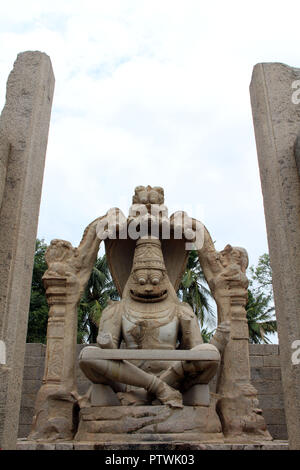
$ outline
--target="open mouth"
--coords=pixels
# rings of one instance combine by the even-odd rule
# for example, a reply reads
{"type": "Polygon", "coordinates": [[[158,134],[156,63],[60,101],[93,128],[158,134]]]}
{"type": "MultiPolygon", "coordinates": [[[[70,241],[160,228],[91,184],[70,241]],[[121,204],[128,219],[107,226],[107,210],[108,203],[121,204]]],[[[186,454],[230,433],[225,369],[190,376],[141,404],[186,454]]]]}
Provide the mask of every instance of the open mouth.
{"type": "Polygon", "coordinates": [[[157,293],[148,293],[150,294],[143,293],[139,293],[135,292],[132,290],[130,290],[130,293],[133,299],[146,302],[154,302],[162,300],[167,297],[167,290],[157,293]]]}

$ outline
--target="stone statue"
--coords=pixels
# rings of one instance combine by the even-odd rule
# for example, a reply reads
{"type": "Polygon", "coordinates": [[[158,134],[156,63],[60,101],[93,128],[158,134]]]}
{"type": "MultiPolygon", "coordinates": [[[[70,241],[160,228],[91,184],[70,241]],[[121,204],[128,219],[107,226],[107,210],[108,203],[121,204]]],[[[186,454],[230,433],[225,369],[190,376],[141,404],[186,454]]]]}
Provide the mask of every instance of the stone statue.
{"type": "Polygon", "coordinates": [[[127,218],[118,208],[110,209],[107,214],[93,221],[86,229],[78,249],[63,240],[53,240],[46,254],[48,269],[44,276],[47,297],[50,308],[47,335],[47,351],[43,384],[37,396],[35,414],[30,438],[46,440],[70,439],[101,442],[125,440],[131,442],[157,439],[161,441],[221,441],[228,438],[236,442],[270,438],[259,406],[256,391],[251,383],[248,342],[249,338],[246,311],[248,281],[246,275],[248,257],[245,249],[228,245],[218,253],[205,225],[183,212],[177,212],[169,217],[162,187],[137,186],[127,218]],[[79,357],[80,368],[92,383],[87,395],[79,396],[76,381],[76,360],[77,306],[94,264],[101,241],[104,241],[110,271],[121,298],[119,302],[111,302],[102,314],[96,346],[85,346],[79,357]],[[210,344],[203,344],[199,324],[191,307],[179,299],[176,294],[186,265],[189,249],[196,249],[203,272],[217,305],[218,325],[210,344]]]}
{"type": "MultiPolygon", "coordinates": [[[[137,360],[132,362],[98,359],[98,348],[90,346],[83,349],[80,358],[80,368],[93,383],[110,385],[126,403],[126,394],[124,384],[142,388],[149,393],[142,400],[150,405],[154,397],[162,403],[175,408],[183,408],[181,392],[196,384],[207,384],[216,373],[219,363],[217,347],[212,344],[203,344],[198,321],[191,307],[186,303],[180,302],[168,277],[162,253],[160,240],[152,237],[138,239],[135,249],[132,270],[124,290],[122,300],[111,304],[102,313],[97,341],[100,348],[119,348],[123,341],[126,349],[138,350],[142,349],[159,351],[161,360],[137,360]],[[165,350],[174,350],[178,348],[188,351],[189,349],[207,351],[207,360],[170,362],[163,360],[165,350]]],[[[222,353],[229,332],[224,327],[216,331],[216,339],[222,353]]],[[[141,393],[137,398],[137,403],[141,402],[141,393]]],[[[127,403],[131,400],[127,396],[127,403]]]]}

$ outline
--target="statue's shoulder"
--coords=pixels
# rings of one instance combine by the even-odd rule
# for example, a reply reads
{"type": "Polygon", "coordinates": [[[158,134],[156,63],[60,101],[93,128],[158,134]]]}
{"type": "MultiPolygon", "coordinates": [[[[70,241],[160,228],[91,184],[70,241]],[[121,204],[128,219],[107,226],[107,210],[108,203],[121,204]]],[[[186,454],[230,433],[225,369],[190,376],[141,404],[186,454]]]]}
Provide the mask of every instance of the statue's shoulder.
{"type": "Polygon", "coordinates": [[[178,305],[177,310],[179,319],[188,320],[192,320],[195,316],[195,315],[191,307],[188,303],[184,302],[180,302],[178,305]]]}
{"type": "Polygon", "coordinates": [[[108,303],[108,304],[103,311],[101,317],[107,319],[113,317],[115,317],[121,315],[122,310],[121,306],[122,304],[122,300],[118,301],[109,300],[108,303]]]}

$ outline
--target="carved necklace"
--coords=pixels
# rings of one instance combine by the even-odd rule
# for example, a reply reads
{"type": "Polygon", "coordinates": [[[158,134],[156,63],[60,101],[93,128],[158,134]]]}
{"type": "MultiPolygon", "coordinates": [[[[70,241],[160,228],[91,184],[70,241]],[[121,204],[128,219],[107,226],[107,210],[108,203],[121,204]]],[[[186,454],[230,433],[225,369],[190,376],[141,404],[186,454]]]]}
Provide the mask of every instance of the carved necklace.
{"type": "Polygon", "coordinates": [[[155,328],[162,326],[171,322],[176,316],[176,305],[172,303],[167,302],[167,305],[145,304],[137,302],[130,298],[125,300],[125,311],[124,315],[130,322],[135,323],[139,323],[145,321],[150,325],[155,328]],[[156,308],[154,309],[154,305],[156,308]]]}

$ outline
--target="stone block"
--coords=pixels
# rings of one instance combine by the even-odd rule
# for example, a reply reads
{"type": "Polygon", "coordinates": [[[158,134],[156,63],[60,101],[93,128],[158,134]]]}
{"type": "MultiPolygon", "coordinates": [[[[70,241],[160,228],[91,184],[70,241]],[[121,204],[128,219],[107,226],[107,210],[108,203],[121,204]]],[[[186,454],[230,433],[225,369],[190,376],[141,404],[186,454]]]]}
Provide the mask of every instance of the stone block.
{"type": "Polygon", "coordinates": [[[288,442],[284,443],[279,443],[273,442],[275,443],[270,443],[262,445],[261,451],[262,450],[289,450],[289,447],[288,442]]]}
{"type": "Polygon", "coordinates": [[[244,450],[261,450],[262,445],[260,444],[248,444],[250,445],[245,445],[244,448],[244,450]]]}
{"type": "Polygon", "coordinates": [[[232,445],[230,444],[205,444],[206,450],[230,450],[232,449],[232,445]]]}
{"type": "Polygon", "coordinates": [[[95,445],[96,444],[92,443],[74,442],[74,450],[94,450],[95,445]]]}
{"type": "Polygon", "coordinates": [[[283,395],[281,392],[280,394],[268,395],[258,395],[260,407],[264,410],[267,409],[284,409],[284,402],[283,395]]]}
{"type": "Polygon", "coordinates": [[[250,356],[250,367],[262,367],[263,365],[263,356],[250,356]]]}
{"type": "Polygon", "coordinates": [[[256,388],[259,395],[274,395],[282,393],[281,383],[276,381],[252,381],[253,386],[256,388]]]}
{"type": "Polygon", "coordinates": [[[258,382],[264,380],[263,375],[263,367],[251,367],[250,371],[251,373],[251,378],[252,382],[258,382]]]}
{"type": "Polygon", "coordinates": [[[266,367],[254,368],[255,367],[251,368],[251,380],[255,382],[262,381],[276,381],[280,383],[281,383],[281,369],[278,367],[266,367]]]}
{"type": "Polygon", "coordinates": [[[23,393],[28,394],[37,393],[41,385],[40,381],[38,380],[25,380],[23,384],[23,393]]]}
{"type": "Polygon", "coordinates": [[[36,442],[24,440],[25,441],[19,440],[18,441],[16,445],[16,450],[36,450],[37,446],[37,444],[36,442]]]}
{"type": "Polygon", "coordinates": [[[65,442],[61,443],[56,443],[55,446],[55,450],[72,450],[74,449],[74,445],[73,442],[65,442]]]}
{"type": "Polygon", "coordinates": [[[22,394],[21,405],[21,411],[22,413],[22,408],[34,408],[36,398],[36,394],[34,393],[26,393],[22,394]]]}
{"type": "Polygon", "coordinates": [[[55,443],[39,443],[38,441],[36,448],[36,450],[44,450],[42,451],[48,450],[46,451],[51,450],[55,450],[55,443]]]}
{"type": "Polygon", "coordinates": [[[275,355],[279,355],[279,346],[275,344],[249,344],[249,348],[250,362],[252,356],[260,356],[275,355]]]}
{"type": "Polygon", "coordinates": [[[40,368],[34,367],[28,367],[28,366],[24,368],[24,372],[23,377],[24,380],[30,379],[31,380],[35,380],[40,378],[39,369],[40,368]]]}
{"type": "Polygon", "coordinates": [[[110,406],[82,408],[80,412],[80,421],[78,431],[76,435],[75,440],[80,442],[85,441],[93,441],[104,442],[110,436],[117,436],[130,434],[140,440],[147,440],[147,436],[153,435],[153,439],[163,435],[176,436],[181,436],[181,439],[189,441],[191,436],[197,436],[197,441],[214,439],[216,441],[222,439],[221,424],[213,406],[209,407],[199,406],[187,406],[182,409],[173,409],[164,405],[159,406],[110,406]]]}
{"type": "Polygon", "coordinates": [[[272,424],[268,425],[268,429],[273,438],[274,439],[283,440],[287,440],[288,438],[287,432],[287,428],[285,424],[281,424],[271,425],[272,424]]]}
{"type": "Polygon", "coordinates": [[[42,346],[44,346],[40,343],[28,343],[26,344],[25,357],[25,361],[27,361],[27,357],[30,356],[38,357],[42,357],[42,346]]]}
{"type": "Polygon", "coordinates": [[[246,445],[243,444],[232,444],[231,446],[231,450],[244,450],[244,446],[246,445]]]}
{"type": "Polygon", "coordinates": [[[34,414],[34,409],[32,406],[31,408],[27,407],[23,407],[22,406],[19,420],[19,424],[22,425],[31,425],[34,414]]]}
{"type": "Polygon", "coordinates": [[[263,359],[263,365],[266,367],[280,367],[280,361],[279,356],[275,356],[269,355],[271,356],[264,356],[263,359]]]}
{"type": "Polygon", "coordinates": [[[281,368],[279,367],[264,367],[262,371],[262,376],[265,380],[269,380],[276,381],[281,384],[281,368]]]}
{"type": "Polygon", "coordinates": [[[285,414],[283,409],[264,409],[263,412],[263,414],[268,425],[274,425],[278,424],[281,425],[285,424],[285,414]]]}
{"type": "Polygon", "coordinates": [[[28,424],[24,425],[20,424],[22,425],[19,425],[18,433],[18,437],[21,438],[26,438],[29,434],[31,430],[31,425],[28,424]]]}
{"type": "MultiPolygon", "coordinates": [[[[35,366],[37,367],[44,366],[44,358],[41,356],[26,355],[25,358],[25,362],[24,367],[31,367],[35,366]]],[[[27,346],[31,343],[27,343],[26,348],[27,351],[27,346]]]]}

